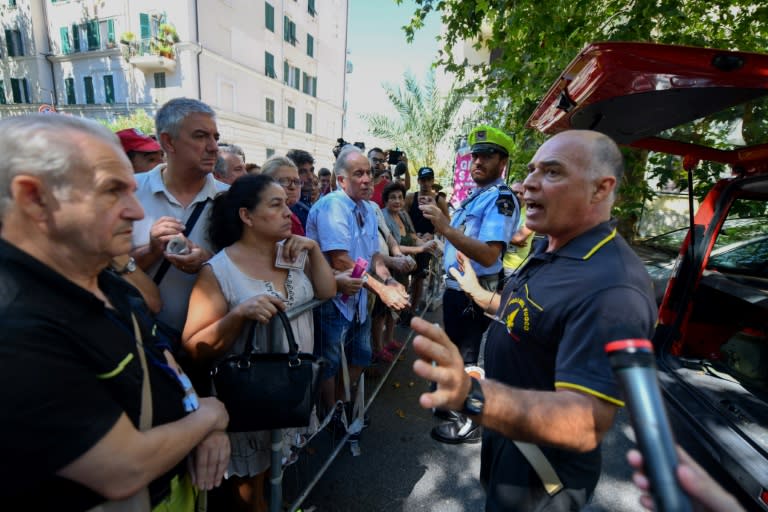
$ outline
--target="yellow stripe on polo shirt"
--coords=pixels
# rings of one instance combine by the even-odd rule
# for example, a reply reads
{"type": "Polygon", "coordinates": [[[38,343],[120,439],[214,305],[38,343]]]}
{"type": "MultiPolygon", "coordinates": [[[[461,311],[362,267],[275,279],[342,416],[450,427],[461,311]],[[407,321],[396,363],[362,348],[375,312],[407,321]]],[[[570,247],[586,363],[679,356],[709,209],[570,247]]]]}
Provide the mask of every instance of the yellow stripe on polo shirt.
{"type": "Polygon", "coordinates": [[[555,389],[570,389],[594,396],[622,408],[626,404],[622,401],[604,394],[589,388],[580,385],[567,382],[559,381],[555,383],[555,389]]]}
{"type": "Polygon", "coordinates": [[[123,371],[128,364],[132,361],[134,357],[133,353],[129,353],[117,366],[116,368],[111,371],[104,373],[96,375],[97,379],[108,379],[114,377],[123,371]]]}
{"type": "Polygon", "coordinates": [[[589,259],[593,255],[602,247],[615,237],[618,229],[614,228],[611,233],[595,245],[582,259],[585,260],[589,259]]]}
{"type": "Polygon", "coordinates": [[[532,305],[538,309],[539,311],[543,311],[543,308],[531,299],[529,293],[528,285],[527,282],[524,286],[527,301],[532,305]]]}

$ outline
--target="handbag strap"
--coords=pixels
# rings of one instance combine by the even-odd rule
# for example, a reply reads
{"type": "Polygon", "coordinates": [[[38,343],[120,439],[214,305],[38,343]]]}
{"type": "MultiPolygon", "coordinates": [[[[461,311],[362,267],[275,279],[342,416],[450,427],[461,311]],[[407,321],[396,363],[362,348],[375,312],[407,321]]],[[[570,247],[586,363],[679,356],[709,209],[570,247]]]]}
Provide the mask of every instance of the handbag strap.
{"type": "MultiPolygon", "coordinates": [[[[295,356],[298,354],[299,350],[291,324],[285,312],[278,310],[276,316],[280,319],[287,338],[290,355],[295,356]]],[[[244,349],[242,354],[245,358],[252,353],[254,348],[253,340],[254,340],[257,322],[251,321],[244,349]]]]}
{"type": "MultiPolygon", "coordinates": [[[[184,237],[188,238],[209,199],[207,198],[197,204],[192,213],[185,224],[186,227],[183,233],[184,237]]],[[[169,269],[171,264],[169,260],[164,259],[153,278],[155,284],[159,285],[162,280],[169,269]]]]}

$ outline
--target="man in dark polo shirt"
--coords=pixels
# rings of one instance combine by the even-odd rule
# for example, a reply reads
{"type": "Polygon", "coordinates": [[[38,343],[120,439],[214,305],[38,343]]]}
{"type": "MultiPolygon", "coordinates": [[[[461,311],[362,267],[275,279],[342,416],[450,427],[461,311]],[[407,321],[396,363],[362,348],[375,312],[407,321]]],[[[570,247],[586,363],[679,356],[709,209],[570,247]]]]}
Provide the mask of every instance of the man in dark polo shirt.
{"type": "Polygon", "coordinates": [[[0,154],[13,156],[0,160],[0,177],[2,228],[0,235],[0,367],[0,422],[3,434],[0,438],[0,493],[5,510],[85,511],[109,500],[129,500],[133,510],[147,510],[170,499],[177,500],[174,511],[194,511],[194,483],[203,490],[219,484],[229,457],[229,444],[224,431],[229,420],[223,405],[214,398],[198,399],[188,380],[153,335],[153,322],[137,290],[116,274],[130,269],[106,270],[112,259],[130,251],[132,224],[144,214],[134,194],[136,185],[131,166],[115,135],[96,123],[71,116],[30,115],[0,120],[0,154]],[[191,478],[185,459],[192,452],[191,478]]]}
{"type": "Polygon", "coordinates": [[[420,335],[413,344],[420,357],[413,366],[417,375],[438,382],[438,391],[420,396],[421,405],[462,411],[484,426],[480,479],[487,489],[486,511],[539,510],[580,510],[592,495],[600,473],[600,441],[611,426],[617,408],[623,405],[603,347],[607,342],[628,338],[651,338],[657,314],[649,280],[642,263],[617,232],[610,214],[616,187],[623,173],[622,156],[614,142],[604,135],[589,131],[570,131],[556,135],[541,146],[528,167],[528,175],[524,182],[528,229],[547,235],[547,242],[536,246],[533,254],[505,286],[502,296],[482,288],[463,255],[463,272],[451,268],[451,273],[478,306],[496,318],[489,328],[485,354],[486,380],[471,379],[464,371],[461,355],[442,330],[418,319],[411,324],[420,335]]]}

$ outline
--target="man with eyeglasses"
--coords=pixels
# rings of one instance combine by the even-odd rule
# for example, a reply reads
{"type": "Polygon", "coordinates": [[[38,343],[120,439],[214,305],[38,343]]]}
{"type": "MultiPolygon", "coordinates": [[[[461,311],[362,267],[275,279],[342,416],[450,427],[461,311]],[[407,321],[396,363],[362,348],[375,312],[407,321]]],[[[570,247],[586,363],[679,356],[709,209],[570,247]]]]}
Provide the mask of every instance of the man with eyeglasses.
{"type": "Polygon", "coordinates": [[[309,152],[298,149],[293,149],[287,152],[286,156],[294,162],[298,170],[299,177],[301,181],[300,197],[291,209],[297,216],[300,220],[303,228],[306,229],[307,217],[312,204],[312,199],[311,201],[314,172],[314,158],[309,152]]]}
{"type": "MultiPolygon", "coordinates": [[[[459,251],[467,257],[484,288],[496,292],[501,284],[503,252],[518,224],[520,208],[517,199],[501,178],[508,164],[512,141],[506,133],[493,127],[481,125],[471,131],[468,138],[472,153],[471,174],[477,186],[461,204],[451,221],[433,199],[418,206],[424,216],[434,225],[435,231],[445,237],[444,265],[447,276],[443,302],[444,326],[448,335],[458,347],[466,366],[477,365],[481,340],[490,320],[462,289],[449,271],[454,268],[464,269],[457,256],[459,251]]],[[[431,435],[437,441],[452,444],[480,442],[481,436],[479,425],[466,416],[438,410],[436,414],[450,421],[432,428],[431,435]]],[[[422,168],[418,177],[428,177],[423,171],[432,169],[422,168]]]]}

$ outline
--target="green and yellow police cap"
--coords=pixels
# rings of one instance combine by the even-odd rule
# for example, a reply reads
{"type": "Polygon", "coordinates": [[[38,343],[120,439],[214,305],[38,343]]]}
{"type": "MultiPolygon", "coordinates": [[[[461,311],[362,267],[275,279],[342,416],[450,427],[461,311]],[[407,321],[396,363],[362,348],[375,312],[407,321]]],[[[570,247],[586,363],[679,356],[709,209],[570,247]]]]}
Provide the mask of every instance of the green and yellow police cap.
{"type": "Polygon", "coordinates": [[[489,154],[494,153],[498,153],[504,156],[508,156],[513,148],[513,141],[506,133],[496,128],[485,125],[481,125],[474,128],[470,133],[468,137],[468,141],[471,153],[484,153],[489,154]]]}

